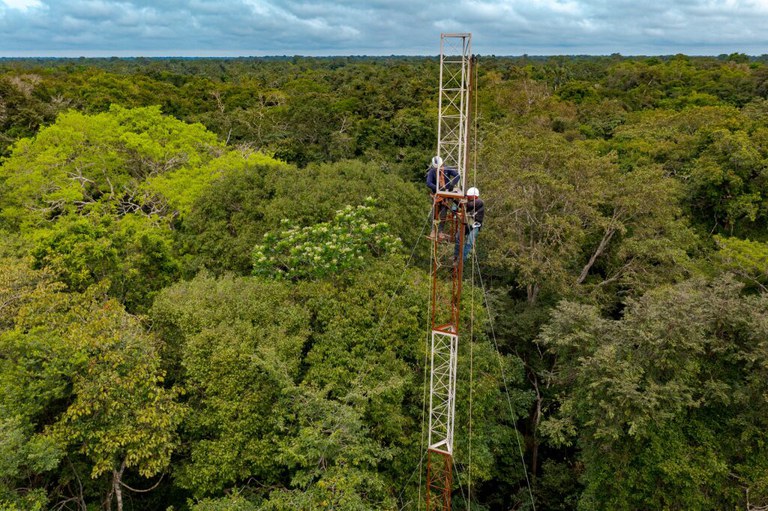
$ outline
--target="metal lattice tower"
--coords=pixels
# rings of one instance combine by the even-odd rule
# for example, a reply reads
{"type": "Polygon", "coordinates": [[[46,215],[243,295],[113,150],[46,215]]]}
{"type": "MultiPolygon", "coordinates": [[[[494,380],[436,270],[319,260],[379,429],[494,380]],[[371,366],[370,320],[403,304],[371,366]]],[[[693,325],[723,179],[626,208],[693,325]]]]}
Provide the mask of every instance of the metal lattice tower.
{"type": "Polygon", "coordinates": [[[460,178],[452,190],[442,187],[445,178],[439,174],[433,207],[431,318],[430,377],[426,504],[427,510],[449,510],[451,506],[454,422],[456,393],[456,380],[460,305],[463,269],[463,249],[465,241],[466,205],[466,170],[468,162],[469,103],[471,68],[470,42],[472,34],[441,34],[438,151],[446,166],[458,170],[460,178]]]}
{"type": "Polygon", "coordinates": [[[469,100],[471,53],[471,33],[458,33],[456,34],[441,34],[440,79],[438,138],[437,155],[442,158],[446,166],[458,169],[461,177],[457,187],[453,191],[453,195],[464,196],[466,189],[466,169],[468,165],[469,100]]]}

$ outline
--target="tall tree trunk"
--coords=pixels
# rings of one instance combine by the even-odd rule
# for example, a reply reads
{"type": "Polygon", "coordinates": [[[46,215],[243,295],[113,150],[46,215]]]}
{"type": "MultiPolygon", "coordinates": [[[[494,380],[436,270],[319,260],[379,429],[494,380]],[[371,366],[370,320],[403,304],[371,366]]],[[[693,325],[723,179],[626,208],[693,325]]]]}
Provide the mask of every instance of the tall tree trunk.
{"type": "Polygon", "coordinates": [[[538,451],[539,443],[537,434],[541,419],[542,405],[542,397],[539,389],[537,376],[534,371],[531,375],[531,380],[535,389],[536,397],[535,403],[536,405],[533,417],[532,418],[532,451],[531,472],[535,478],[538,468],[538,451]]]}
{"type": "Polygon", "coordinates": [[[605,250],[612,237],[615,234],[616,230],[614,227],[607,229],[597,248],[590,258],[587,264],[583,268],[577,280],[577,284],[582,284],[596,260],[605,250]]]}
{"type": "MultiPolygon", "coordinates": [[[[103,508],[104,509],[108,511],[112,511],[112,501],[114,493],[114,480],[113,482],[108,493],[102,506],[103,508]]],[[[114,472],[113,474],[113,480],[114,478],[114,472]]]]}
{"type": "MultiPolygon", "coordinates": [[[[119,470],[113,470],[113,491],[116,497],[117,505],[117,511],[123,511],[122,489],[121,486],[122,482],[122,478],[125,468],[125,462],[123,461],[119,470]]],[[[110,496],[109,509],[111,509],[111,498],[110,496]]]]}
{"type": "Polygon", "coordinates": [[[539,283],[529,284],[526,286],[527,294],[527,302],[531,305],[535,304],[540,290],[539,283]]]}

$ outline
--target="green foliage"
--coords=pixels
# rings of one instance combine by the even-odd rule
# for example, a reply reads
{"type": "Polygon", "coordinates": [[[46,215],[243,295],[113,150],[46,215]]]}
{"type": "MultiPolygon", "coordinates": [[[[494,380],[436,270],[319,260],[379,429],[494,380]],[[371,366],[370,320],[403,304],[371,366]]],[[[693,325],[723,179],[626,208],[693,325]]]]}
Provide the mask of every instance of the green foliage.
{"type": "Polygon", "coordinates": [[[277,491],[272,493],[268,501],[258,509],[265,511],[299,510],[306,511],[317,509],[335,509],[347,511],[382,510],[394,508],[394,499],[386,497],[388,488],[375,474],[363,472],[356,469],[347,467],[328,470],[324,477],[309,489],[301,491],[277,491]]]}
{"type": "Polygon", "coordinates": [[[485,200],[499,208],[499,215],[488,224],[487,234],[489,261],[511,273],[517,285],[526,290],[528,302],[534,304],[541,292],[565,295],[577,290],[572,284],[586,284],[601,293],[615,291],[615,287],[638,294],[661,281],[679,279],[695,240],[679,217],[679,185],[655,166],[641,166],[628,173],[619,170],[613,154],[599,156],[588,144],[571,143],[557,134],[536,132],[534,139],[517,130],[508,129],[490,136],[484,146],[483,160],[486,166],[480,182],[486,191],[485,200]]]}
{"type": "Polygon", "coordinates": [[[212,494],[252,476],[273,483],[280,474],[279,448],[289,418],[286,414],[291,398],[291,390],[300,368],[300,355],[308,335],[308,315],[302,308],[291,303],[289,289],[281,283],[227,278],[217,280],[201,275],[189,283],[178,285],[165,290],[156,301],[152,314],[162,331],[173,328],[178,330],[179,353],[189,400],[193,410],[185,426],[191,442],[189,455],[177,470],[178,483],[193,490],[196,495],[212,494]]]}
{"type": "Polygon", "coordinates": [[[11,307],[4,319],[5,328],[0,332],[0,349],[4,355],[0,364],[0,419],[8,428],[1,444],[3,449],[13,449],[16,453],[3,468],[3,487],[14,488],[15,482],[29,476],[56,468],[63,456],[85,455],[93,478],[105,472],[134,468],[141,476],[149,477],[167,468],[171,453],[176,445],[176,427],[183,416],[183,408],[175,402],[177,392],[163,387],[156,338],[147,333],[137,320],[126,313],[116,301],[104,299],[103,289],[91,288],[84,293],[64,293],[45,273],[31,272],[22,263],[3,267],[9,278],[1,278],[0,282],[15,281],[14,289],[3,287],[2,291],[11,307]]]}
{"type": "Polygon", "coordinates": [[[489,226],[487,237],[490,241],[489,256],[493,262],[515,273],[520,286],[526,289],[530,301],[534,302],[543,286],[557,292],[569,284],[569,270],[574,264],[586,235],[585,229],[599,214],[597,207],[611,163],[609,158],[598,158],[578,146],[574,146],[558,135],[543,133],[532,139],[515,130],[504,130],[494,135],[486,144],[484,158],[487,168],[480,183],[486,191],[484,198],[489,204],[498,204],[502,213],[489,226]]]}
{"type": "Polygon", "coordinates": [[[543,464],[541,478],[539,482],[537,498],[538,506],[545,509],[566,511],[576,509],[578,502],[578,496],[581,490],[577,476],[573,467],[568,466],[568,462],[558,462],[548,458],[543,464]]]}
{"type": "Polygon", "coordinates": [[[283,230],[278,233],[266,233],[263,244],[255,246],[253,251],[254,275],[291,279],[304,278],[319,278],[362,267],[370,260],[370,256],[381,256],[396,251],[400,246],[400,240],[389,233],[389,226],[384,223],[371,223],[370,218],[374,203],[370,197],[364,206],[349,206],[337,212],[333,220],[327,223],[320,223],[307,227],[289,226],[287,219],[282,223],[283,230]]]}
{"type": "MultiPolygon", "coordinates": [[[[762,120],[755,121],[735,108],[717,107],[691,107],[680,112],[654,111],[644,112],[617,130],[613,145],[618,149],[624,166],[633,166],[645,161],[659,163],[671,174],[679,176],[684,184],[687,197],[686,202],[694,220],[708,232],[714,229],[730,234],[760,232],[767,219],[764,204],[764,170],[767,156],[764,143],[766,135],[762,120]]],[[[759,111],[757,104],[752,106],[759,111]]]]}
{"type": "Polygon", "coordinates": [[[91,285],[105,278],[114,272],[119,258],[118,250],[108,237],[107,226],[94,224],[87,218],[73,218],[56,224],[56,230],[52,229],[39,234],[40,238],[33,252],[37,269],[45,267],[55,272],[70,289],[81,292],[91,285]]]}
{"type": "Polygon", "coordinates": [[[78,336],[96,344],[86,348],[88,359],[84,367],[74,375],[71,383],[74,399],[56,424],[52,425],[51,434],[65,445],[74,445],[93,462],[91,477],[96,477],[119,467],[134,468],[144,477],[151,477],[167,467],[176,444],[175,430],[183,416],[183,408],[175,402],[176,392],[162,388],[163,375],[159,370],[159,358],[151,340],[137,322],[125,314],[114,301],[102,304],[99,313],[84,325],[72,325],[67,335],[78,336]]]}
{"type": "Polygon", "coordinates": [[[228,151],[202,125],[189,125],[163,115],[157,106],[130,110],[115,106],[107,112],[91,116],[71,111],[61,115],[55,124],[40,131],[35,138],[22,140],[17,143],[10,158],[0,168],[0,201],[4,225],[11,231],[19,231],[32,245],[36,268],[50,268],[72,291],[81,292],[94,283],[108,281],[110,292],[132,311],[145,311],[156,292],[178,278],[181,266],[172,243],[172,226],[190,212],[192,205],[216,177],[264,164],[278,164],[269,157],[250,151],[228,151]]]}
{"type": "MultiPolygon", "coordinates": [[[[293,303],[296,290],[287,283],[242,279],[199,277],[189,284],[179,285],[158,297],[152,314],[161,330],[180,329],[184,372],[194,410],[186,427],[193,439],[191,455],[176,478],[202,496],[255,476],[268,484],[282,483],[288,493],[276,492],[275,499],[289,498],[296,488],[324,495],[330,487],[351,478],[348,498],[371,505],[378,499],[391,499],[383,482],[375,483],[379,497],[372,494],[360,501],[371,489],[370,482],[376,480],[375,467],[389,450],[378,442],[382,434],[402,436],[403,432],[397,425],[404,422],[398,401],[402,399],[403,376],[395,376],[391,370],[406,371],[391,350],[384,354],[361,349],[366,335],[361,332],[348,339],[347,351],[336,340],[354,333],[366,308],[348,309],[347,318],[338,318],[339,301],[332,299],[325,286],[305,289],[312,301],[293,303]],[[313,338],[308,338],[309,313],[319,320],[313,338]],[[347,352],[345,359],[326,358],[340,349],[347,352]],[[342,466],[366,471],[365,477],[355,475],[342,466]],[[320,327],[325,321],[344,322],[337,327],[320,327]],[[283,480],[283,466],[290,471],[290,480],[283,480]]],[[[350,289],[344,301],[360,294],[350,289]]],[[[420,331],[417,321],[413,323],[417,340],[420,331]]],[[[387,296],[382,289],[378,291],[382,302],[387,296]]]]}
{"type": "Polygon", "coordinates": [[[270,197],[274,194],[273,183],[283,173],[288,171],[287,166],[271,164],[254,166],[226,173],[214,180],[193,205],[189,214],[181,224],[177,237],[180,252],[185,254],[185,271],[192,274],[203,268],[218,273],[229,271],[247,275],[252,268],[251,253],[254,246],[263,236],[267,229],[264,218],[270,208],[270,197]]]}
{"type": "Polygon", "coordinates": [[[109,112],[88,116],[72,111],[60,115],[55,124],[40,131],[35,138],[18,141],[0,173],[0,203],[3,207],[2,219],[8,227],[17,229],[23,226],[35,227],[46,221],[68,214],[114,213],[121,214],[138,211],[167,215],[173,213],[165,200],[146,181],[159,174],[165,174],[181,168],[197,167],[200,174],[206,173],[201,167],[224,150],[214,136],[199,125],[188,125],[162,115],[157,107],[129,110],[115,106],[109,112]]]}
{"type": "Polygon", "coordinates": [[[187,213],[191,204],[212,179],[224,172],[274,160],[252,152],[228,151],[202,125],[190,125],[161,114],[159,107],[128,109],[114,106],[107,112],[90,116],[72,111],[60,115],[55,124],[43,129],[33,138],[19,141],[0,172],[0,189],[3,208],[2,218],[9,228],[34,227],[63,215],[113,214],[122,216],[136,211],[169,218],[187,213]]]}
{"type": "Polygon", "coordinates": [[[23,480],[34,475],[51,471],[57,467],[62,456],[62,452],[54,442],[44,436],[34,434],[30,424],[20,416],[11,416],[12,411],[4,409],[0,419],[0,507],[5,510],[44,510],[48,500],[44,490],[38,489],[28,492],[15,488],[14,482],[23,480]]]}
{"type": "Polygon", "coordinates": [[[186,265],[190,272],[204,267],[217,274],[230,270],[243,275],[250,274],[253,267],[252,252],[255,245],[262,243],[266,233],[286,230],[282,222],[285,218],[298,229],[333,220],[338,210],[345,205],[363,205],[367,197],[373,197],[376,202],[368,217],[371,223],[386,223],[390,228],[390,234],[400,238],[406,246],[415,243],[429,211],[429,202],[416,186],[376,167],[353,161],[346,161],[333,164],[314,166],[301,169],[284,165],[261,165],[224,174],[197,201],[180,228],[179,243],[188,254],[186,265]]]}
{"type": "Polygon", "coordinates": [[[272,166],[279,168],[285,167],[272,158],[261,153],[249,151],[250,150],[231,150],[209,161],[201,167],[186,166],[164,173],[151,176],[147,181],[147,187],[163,196],[167,201],[173,215],[184,217],[190,213],[195,201],[209,190],[213,181],[218,177],[242,171],[248,172],[263,166],[272,166]]]}
{"type": "Polygon", "coordinates": [[[270,510],[331,508],[349,510],[378,509],[391,509],[394,504],[394,499],[385,477],[376,471],[377,464],[391,459],[391,452],[377,442],[371,433],[363,415],[364,409],[353,404],[325,399],[322,392],[308,390],[296,399],[294,413],[298,416],[297,435],[290,439],[282,454],[282,460],[294,475],[290,484],[299,491],[285,489],[271,493],[268,502],[261,508],[270,510]]]}
{"type": "Polygon", "coordinates": [[[67,101],[60,96],[53,98],[48,102],[41,98],[40,90],[45,88],[45,79],[43,75],[36,73],[9,73],[0,77],[0,156],[6,156],[10,146],[19,138],[32,136],[42,124],[50,122],[58,112],[67,107],[67,101]]]}
{"type": "Polygon", "coordinates": [[[601,319],[595,308],[564,303],[554,312],[552,321],[542,330],[540,341],[556,355],[561,365],[554,382],[566,386],[559,412],[541,426],[544,432],[559,444],[577,440],[585,470],[583,477],[586,488],[580,502],[580,509],[682,508],[718,509],[744,505],[743,488],[749,488],[753,503],[766,500],[764,480],[755,474],[765,469],[765,426],[760,416],[765,407],[764,395],[768,360],[765,349],[765,319],[768,307],[765,295],[742,297],[741,286],[728,278],[707,283],[697,279],[651,292],[638,301],[631,303],[621,320],[601,319]]]}
{"type": "Polygon", "coordinates": [[[110,216],[92,217],[64,217],[48,228],[37,230],[35,246],[32,251],[36,268],[48,268],[73,291],[81,292],[91,285],[103,281],[108,281],[111,295],[117,298],[131,310],[144,311],[151,302],[156,292],[174,281],[179,275],[179,265],[173,252],[169,232],[159,226],[152,218],[132,215],[114,218],[110,216]]]}
{"type": "Polygon", "coordinates": [[[23,496],[10,496],[0,495],[0,505],[4,511],[41,511],[47,508],[46,507],[47,499],[43,490],[39,489],[35,489],[25,493],[23,496]]]}
{"type": "Polygon", "coordinates": [[[713,240],[717,243],[718,249],[714,256],[719,268],[732,272],[751,284],[756,286],[763,292],[768,291],[768,244],[730,237],[715,236],[713,240]]]}
{"type": "Polygon", "coordinates": [[[191,511],[256,511],[258,507],[242,496],[238,494],[234,494],[223,498],[217,499],[208,498],[199,500],[190,506],[191,511]]]}
{"type": "Polygon", "coordinates": [[[58,464],[61,453],[49,442],[42,438],[30,438],[30,431],[24,431],[24,425],[20,416],[4,418],[0,444],[2,459],[0,466],[0,478],[18,477],[24,467],[26,473],[46,472],[55,468],[58,464]]]}

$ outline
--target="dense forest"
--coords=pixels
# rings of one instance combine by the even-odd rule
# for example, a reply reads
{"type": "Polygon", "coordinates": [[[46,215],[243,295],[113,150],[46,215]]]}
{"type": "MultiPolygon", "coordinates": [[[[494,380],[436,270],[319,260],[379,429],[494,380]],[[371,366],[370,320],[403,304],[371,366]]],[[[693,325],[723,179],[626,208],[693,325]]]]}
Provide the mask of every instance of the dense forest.
{"type": "MultiPolygon", "coordinates": [[[[438,60],[425,57],[0,60],[0,506],[1,510],[412,510],[423,508],[424,398],[429,310],[429,248],[424,236],[431,204],[423,179],[436,144],[438,60]]],[[[713,57],[480,57],[478,69],[472,184],[480,188],[488,212],[466,275],[458,379],[454,509],[485,510],[756,510],[768,508],[768,59],[736,54],[713,57]]]]}

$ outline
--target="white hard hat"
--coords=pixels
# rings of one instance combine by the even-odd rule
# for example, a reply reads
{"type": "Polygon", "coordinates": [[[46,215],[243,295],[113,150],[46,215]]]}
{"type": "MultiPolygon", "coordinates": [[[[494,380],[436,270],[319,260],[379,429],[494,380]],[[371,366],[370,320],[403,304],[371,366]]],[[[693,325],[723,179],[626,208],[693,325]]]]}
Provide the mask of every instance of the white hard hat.
{"type": "Polygon", "coordinates": [[[433,167],[438,168],[439,168],[443,165],[443,161],[441,157],[439,156],[434,156],[432,159],[431,163],[433,167]]]}
{"type": "Polygon", "coordinates": [[[467,192],[467,194],[465,195],[470,196],[479,197],[480,195],[478,188],[474,187],[471,187],[467,192]]]}

